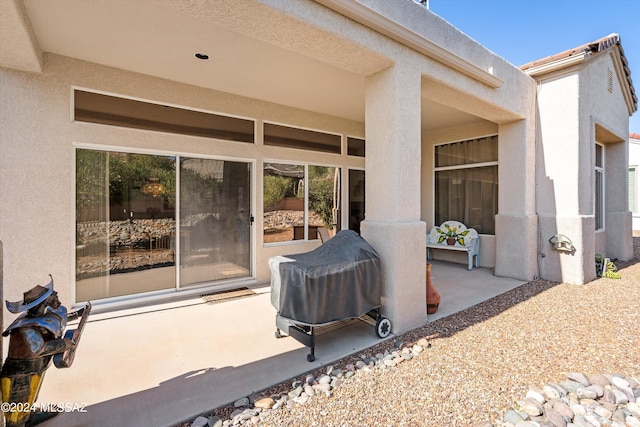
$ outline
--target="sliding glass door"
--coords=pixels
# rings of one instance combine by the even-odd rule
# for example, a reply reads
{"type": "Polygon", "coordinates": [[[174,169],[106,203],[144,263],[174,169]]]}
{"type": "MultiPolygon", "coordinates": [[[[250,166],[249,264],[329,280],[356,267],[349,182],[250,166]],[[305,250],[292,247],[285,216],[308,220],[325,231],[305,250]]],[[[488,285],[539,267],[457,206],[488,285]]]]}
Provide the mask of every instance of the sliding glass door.
{"type": "Polygon", "coordinates": [[[180,287],[189,286],[211,281],[250,276],[251,263],[250,242],[251,213],[250,196],[251,169],[249,163],[195,158],[180,158],[180,287]]]}
{"type": "Polygon", "coordinates": [[[191,158],[169,155],[139,154],[83,149],[76,150],[76,302],[167,290],[196,285],[214,284],[218,281],[251,276],[251,221],[250,202],[251,163],[191,158]]]}

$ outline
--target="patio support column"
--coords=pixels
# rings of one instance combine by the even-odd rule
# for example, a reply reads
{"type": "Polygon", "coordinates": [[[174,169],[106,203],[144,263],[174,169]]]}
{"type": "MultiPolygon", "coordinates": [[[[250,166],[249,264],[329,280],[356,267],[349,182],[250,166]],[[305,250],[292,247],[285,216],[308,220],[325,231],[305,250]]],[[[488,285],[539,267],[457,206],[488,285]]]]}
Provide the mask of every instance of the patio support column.
{"type": "Polygon", "coordinates": [[[366,156],[366,218],[361,227],[363,236],[378,252],[381,257],[383,280],[382,312],[392,323],[392,330],[396,335],[426,323],[426,226],[425,222],[420,221],[421,125],[420,109],[421,77],[419,70],[407,64],[397,64],[392,67],[368,77],[366,81],[366,103],[365,128],[367,149],[366,156]]]}
{"type": "MultiPolygon", "coordinates": [[[[495,218],[496,254],[495,275],[531,281],[537,274],[537,246],[531,242],[537,242],[537,217],[535,203],[536,182],[535,177],[535,120],[525,120],[499,125],[499,177],[498,214],[495,218]]],[[[531,117],[536,117],[532,112],[531,117]]]]}

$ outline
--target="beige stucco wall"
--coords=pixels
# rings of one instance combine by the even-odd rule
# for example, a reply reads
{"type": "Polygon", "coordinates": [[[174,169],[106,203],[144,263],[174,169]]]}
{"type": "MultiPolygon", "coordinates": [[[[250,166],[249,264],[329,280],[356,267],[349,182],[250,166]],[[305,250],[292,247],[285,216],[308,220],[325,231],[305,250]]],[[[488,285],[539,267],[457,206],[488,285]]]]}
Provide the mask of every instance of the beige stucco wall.
{"type": "MultiPolygon", "coordinates": [[[[622,85],[627,85],[626,76],[617,69],[615,61],[616,52],[613,50],[604,55],[599,56],[586,67],[580,82],[581,90],[585,95],[581,101],[581,114],[585,122],[589,116],[589,123],[581,123],[581,127],[589,131],[589,139],[586,132],[581,140],[582,149],[587,153],[588,143],[591,147],[591,156],[595,156],[594,140],[605,145],[605,211],[604,244],[600,243],[595,246],[595,253],[603,254],[613,259],[629,260],[633,257],[632,217],[628,207],[628,168],[620,165],[628,165],[629,112],[623,100],[622,85]]],[[[592,182],[594,182],[593,169],[591,167],[592,182]]]]}
{"type": "Polygon", "coordinates": [[[630,215],[626,210],[626,168],[617,168],[614,164],[627,164],[625,136],[628,132],[628,113],[623,99],[619,81],[614,71],[613,91],[609,92],[609,70],[613,71],[614,66],[609,53],[590,59],[584,64],[541,78],[538,89],[539,127],[538,133],[537,208],[539,219],[539,250],[540,276],[546,279],[580,284],[593,280],[595,276],[595,253],[601,253],[627,260],[631,253],[631,228],[630,215]],[[596,133],[598,127],[605,129],[609,140],[605,146],[605,210],[605,231],[595,232],[594,201],[595,176],[594,172],[596,133]],[[548,240],[556,234],[562,234],[570,238],[576,250],[573,254],[553,250],[548,240]]]}
{"type": "MultiPolygon", "coordinates": [[[[573,72],[547,79],[538,88],[538,99],[539,113],[537,183],[537,209],[539,217],[540,276],[549,280],[583,282],[582,266],[579,255],[572,255],[552,250],[548,240],[556,234],[563,234],[573,241],[582,235],[582,225],[579,221],[579,206],[580,192],[578,186],[578,178],[580,169],[579,156],[579,80],[576,69],[573,72]]],[[[585,195],[591,200],[591,195],[585,195]]]]}
{"type": "Polygon", "coordinates": [[[2,119],[0,169],[0,240],[4,241],[5,281],[5,299],[18,301],[24,291],[37,284],[44,284],[52,273],[62,301],[67,304],[73,300],[74,275],[73,271],[74,253],[74,144],[116,147],[243,159],[255,162],[255,217],[254,234],[256,251],[255,278],[258,283],[268,282],[270,278],[267,262],[269,256],[307,251],[317,246],[318,242],[299,243],[262,247],[262,159],[303,162],[340,166],[346,174],[347,167],[364,168],[364,159],[350,156],[263,146],[261,124],[264,120],[357,137],[364,137],[364,124],[360,123],[181,84],[54,55],[47,55],[43,75],[1,69],[0,110],[2,119]],[[258,124],[255,145],[107,126],[71,121],[71,86],[80,87],[159,102],[256,119],[258,124]]]}

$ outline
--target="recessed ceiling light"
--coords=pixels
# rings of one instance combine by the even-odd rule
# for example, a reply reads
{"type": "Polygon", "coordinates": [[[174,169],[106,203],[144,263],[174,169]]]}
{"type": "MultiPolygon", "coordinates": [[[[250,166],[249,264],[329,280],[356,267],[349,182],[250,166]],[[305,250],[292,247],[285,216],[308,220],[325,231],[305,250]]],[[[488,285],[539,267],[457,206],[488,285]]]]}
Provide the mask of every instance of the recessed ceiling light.
{"type": "Polygon", "coordinates": [[[208,60],[209,58],[210,57],[206,54],[202,53],[197,53],[196,52],[195,57],[202,60],[208,60]]]}

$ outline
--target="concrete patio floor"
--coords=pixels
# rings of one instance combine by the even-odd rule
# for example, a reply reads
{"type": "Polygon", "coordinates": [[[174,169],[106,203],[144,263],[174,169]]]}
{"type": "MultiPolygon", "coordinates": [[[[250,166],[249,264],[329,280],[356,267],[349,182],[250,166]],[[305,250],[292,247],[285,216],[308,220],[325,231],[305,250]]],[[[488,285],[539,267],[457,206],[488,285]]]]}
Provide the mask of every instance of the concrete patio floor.
{"type": "MultiPolygon", "coordinates": [[[[275,338],[275,310],[270,303],[269,286],[253,288],[256,295],[210,304],[200,298],[148,307],[92,315],[87,323],[73,365],[67,369],[48,369],[37,402],[62,404],[76,411],[62,413],[40,425],[44,427],[115,426],[173,426],[202,413],[323,366],[379,343],[372,323],[353,321],[335,324],[316,338],[315,362],[307,362],[308,349],[291,337],[275,338]]],[[[482,268],[468,271],[466,265],[432,261],[432,280],[442,297],[438,313],[429,316],[429,321],[433,321],[469,307],[523,284],[518,280],[495,277],[491,269],[482,268]]]]}

